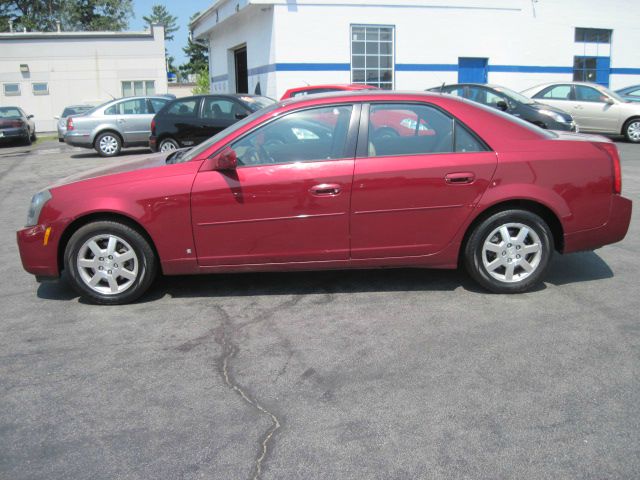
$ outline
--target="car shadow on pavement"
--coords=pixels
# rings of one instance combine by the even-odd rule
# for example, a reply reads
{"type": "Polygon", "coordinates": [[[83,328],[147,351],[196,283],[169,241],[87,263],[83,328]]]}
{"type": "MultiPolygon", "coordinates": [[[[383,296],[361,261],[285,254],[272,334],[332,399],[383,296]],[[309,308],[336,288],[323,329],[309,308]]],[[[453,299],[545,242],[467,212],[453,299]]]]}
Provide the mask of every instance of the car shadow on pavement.
{"type": "MultiPolygon", "coordinates": [[[[473,293],[489,294],[472,280],[464,270],[408,269],[379,269],[375,270],[352,270],[272,273],[249,273],[159,277],[148,293],[140,299],[139,303],[155,301],[167,296],[180,298],[323,294],[330,293],[394,292],[419,291],[453,291],[460,288],[473,293]]],[[[585,252],[564,256],[556,255],[544,281],[555,286],[604,279],[613,277],[613,271],[595,252],[585,252]]],[[[41,283],[36,293],[39,298],[68,301],[79,297],[63,275],[62,281],[41,283]]],[[[533,291],[545,290],[546,285],[542,284],[533,291]]]]}
{"type": "MultiPolygon", "coordinates": [[[[148,154],[149,155],[153,154],[153,152],[147,148],[134,148],[132,149],[122,150],[117,157],[105,157],[105,159],[116,159],[119,157],[123,157],[148,154]]],[[[85,152],[80,152],[71,154],[70,157],[74,159],[97,158],[102,158],[96,151],[92,150],[88,150],[85,152]]]]}

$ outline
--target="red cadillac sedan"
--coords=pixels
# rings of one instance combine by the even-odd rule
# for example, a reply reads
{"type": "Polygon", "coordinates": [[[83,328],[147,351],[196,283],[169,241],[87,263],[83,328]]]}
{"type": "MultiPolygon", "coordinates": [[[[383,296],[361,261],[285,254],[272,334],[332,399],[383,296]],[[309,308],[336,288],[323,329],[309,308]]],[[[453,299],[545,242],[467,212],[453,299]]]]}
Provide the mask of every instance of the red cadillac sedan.
{"type": "Polygon", "coordinates": [[[63,268],[79,293],[95,303],[116,304],[134,301],[148,289],[156,276],[201,273],[390,267],[455,268],[463,264],[478,283],[492,292],[513,293],[526,291],[542,281],[554,251],[566,253],[597,248],[624,239],[630,221],[632,202],[621,196],[620,162],[615,144],[603,137],[544,130],[499,111],[448,95],[365,91],[328,94],[285,101],[256,112],[191,150],[180,150],[83,173],[58,182],[33,196],[26,227],[16,233],[24,268],[40,280],[59,276],[63,268]]]}

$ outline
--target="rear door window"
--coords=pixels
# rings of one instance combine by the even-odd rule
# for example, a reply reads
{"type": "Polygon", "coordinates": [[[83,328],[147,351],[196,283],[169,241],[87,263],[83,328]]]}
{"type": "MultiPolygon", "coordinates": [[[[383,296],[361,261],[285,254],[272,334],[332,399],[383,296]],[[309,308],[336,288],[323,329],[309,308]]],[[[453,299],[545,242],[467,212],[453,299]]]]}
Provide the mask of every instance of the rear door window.
{"type": "Polygon", "coordinates": [[[149,99],[153,113],[157,113],[170,101],[168,100],[160,99],[156,98],[153,98],[149,99]]]}
{"type": "Polygon", "coordinates": [[[186,100],[182,100],[174,101],[172,105],[167,109],[167,114],[171,115],[188,117],[189,116],[196,116],[196,108],[198,104],[198,99],[188,99],[186,100]]]}
{"type": "Polygon", "coordinates": [[[247,109],[241,106],[235,102],[227,99],[215,98],[205,98],[203,102],[201,118],[221,120],[236,120],[240,117],[245,116],[249,113],[247,109]]]}
{"type": "Polygon", "coordinates": [[[118,114],[123,115],[136,115],[145,114],[149,113],[145,99],[132,99],[121,102],[117,104],[118,114]]]}
{"type": "Polygon", "coordinates": [[[556,85],[558,86],[549,87],[543,90],[534,96],[534,98],[543,98],[557,100],[571,100],[571,91],[572,89],[570,85],[556,85]]]}
{"type": "Polygon", "coordinates": [[[368,157],[391,156],[420,155],[440,153],[469,152],[486,151],[487,149],[470,131],[441,110],[432,106],[415,104],[372,104],[370,107],[368,137],[368,157]]]}

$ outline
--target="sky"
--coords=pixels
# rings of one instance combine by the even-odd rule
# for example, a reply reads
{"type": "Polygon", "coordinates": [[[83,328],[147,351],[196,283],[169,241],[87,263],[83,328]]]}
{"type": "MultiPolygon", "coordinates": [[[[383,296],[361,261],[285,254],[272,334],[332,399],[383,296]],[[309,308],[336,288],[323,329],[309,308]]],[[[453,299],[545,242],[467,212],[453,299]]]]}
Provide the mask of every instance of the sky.
{"type": "Polygon", "coordinates": [[[174,33],[174,40],[166,42],[166,47],[170,55],[175,58],[174,64],[177,66],[186,62],[186,58],[182,49],[187,45],[189,29],[188,26],[189,19],[194,12],[202,12],[213,4],[215,0],[133,0],[135,18],[130,20],[129,30],[136,31],[144,30],[145,23],[142,17],[151,14],[152,6],[156,4],[161,4],[165,6],[170,13],[178,18],[177,23],[179,27],[178,31],[174,33]]]}

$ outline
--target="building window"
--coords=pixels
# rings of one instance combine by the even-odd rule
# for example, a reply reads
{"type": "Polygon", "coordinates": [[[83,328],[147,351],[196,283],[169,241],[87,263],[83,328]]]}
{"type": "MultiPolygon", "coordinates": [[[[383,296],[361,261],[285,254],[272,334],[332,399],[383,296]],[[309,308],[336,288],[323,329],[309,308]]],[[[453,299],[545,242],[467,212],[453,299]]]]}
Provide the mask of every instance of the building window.
{"type": "Polygon", "coordinates": [[[145,81],[122,81],[122,97],[132,96],[155,95],[155,82],[152,80],[147,80],[145,81]]]}
{"type": "Polygon", "coordinates": [[[48,95],[49,93],[48,87],[48,83],[44,82],[38,82],[32,84],[32,91],[34,95],[48,95]]]}
{"type": "Polygon", "coordinates": [[[599,43],[610,44],[611,42],[612,30],[606,29],[582,28],[575,28],[575,42],[586,43],[599,43]]]}
{"type": "Polygon", "coordinates": [[[351,83],[365,84],[385,89],[393,89],[394,75],[394,27],[372,26],[351,26],[351,83]]]}
{"type": "Polygon", "coordinates": [[[605,86],[609,86],[610,61],[610,57],[574,56],[573,79],[575,81],[580,81],[597,83],[605,86]]]}
{"type": "Polygon", "coordinates": [[[20,89],[20,84],[18,83],[6,83],[3,85],[4,89],[4,95],[7,96],[18,96],[21,94],[20,89]]]}

